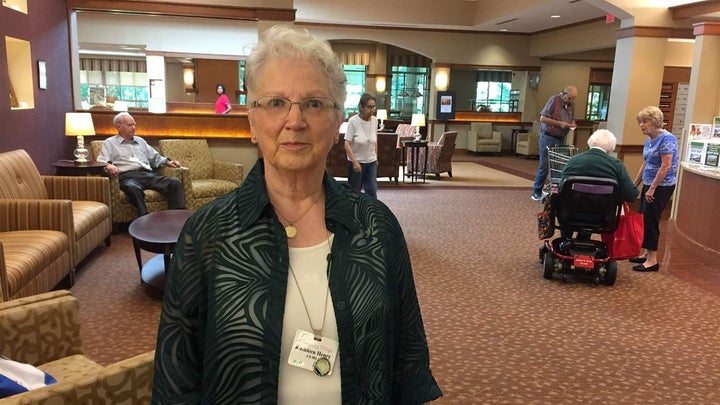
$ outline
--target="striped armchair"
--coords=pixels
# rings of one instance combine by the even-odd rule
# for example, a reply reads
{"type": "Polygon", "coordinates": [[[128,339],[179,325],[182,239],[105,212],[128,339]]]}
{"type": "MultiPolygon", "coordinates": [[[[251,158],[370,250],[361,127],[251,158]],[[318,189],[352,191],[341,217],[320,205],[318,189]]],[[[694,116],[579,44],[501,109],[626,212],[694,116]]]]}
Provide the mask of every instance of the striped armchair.
{"type": "Polygon", "coordinates": [[[80,328],[79,303],[66,289],[0,303],[0,355],[12,360],[32,365],[54,377],[58,381],[53,384],[1,399],[0,404],[34,404],[59,405],[68,404],[150,404],[154,367],[154,350],[104,367],[85,356],[83,352],[80,328]]]}
{"type": "Polygon", "coordinates": [[[28,153],[21,149],[0,153],[0,230],[0,242],[4,245],[2,262],[5,269],[0,275],[0,287],[4,290],[0,296],[6,299],[34,294],[51,290],[66,276],[72,276],[74,268],[101,243],[110,244],[110,234],[112,229],[108,179],[99,177],[41,176],[28,153]],[[56,260],[62,260],[58,248],[65,243],[70,243],[69,267],[65,268],[56,260]],[[56,231],[64,233],[68,242],[64,242],[56,234],[49,239],[34,239],[32,231],[45,231],[45,237],[52,236],[46,231],[56,231]],[[17,231],[26,232],[20,235],[17,231]]]}

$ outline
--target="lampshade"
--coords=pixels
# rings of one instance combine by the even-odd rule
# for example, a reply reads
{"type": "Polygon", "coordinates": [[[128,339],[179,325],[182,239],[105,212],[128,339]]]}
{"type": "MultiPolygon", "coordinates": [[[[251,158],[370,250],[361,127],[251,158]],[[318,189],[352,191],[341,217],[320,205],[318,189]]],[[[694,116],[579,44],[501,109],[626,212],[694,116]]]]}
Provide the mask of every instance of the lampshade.
{"type": "Polygon", "coordinates": [[[425,115],[423,114],[412,114],[411,123],[412,126],[415,126],[416,130],[415,135],[414,133],[415,140],[420,140],[422,136],[420,132],[420,127],[424,127],[426,125],[425,122],[425,115]]]}
{"type": "Polygon", "coordinates": [[[409,93],[404,89],[397,95],[400,97],[408,97],[409,95],[409,93]]]}
{"type": "Polygon", "coordinates": [[[192,66],[190,65],[188,66],[184,66],[183,69],[183,80],[185,87],[186,91],[188,89],[193,89],[195,86],[194,70],[192,66]]]}
{"type": "Polygon", "coordinates": [[[437,68],[435,79],[435,84],[436,90],[441,91],[446,91],[448,87],[449,83],[449,68],[437,68]]]}
{"type": "Polygon", "coordinates": [[[76,164],[86,164],[89,153],[84,144],[84,136],[90,136],[95,135],[95,131],[91,114],[89,113],[83,113],[67,112],[65,118],[65,132],[66,136],[73,136],[77,137],[77,146],[74,152],[75,160],[76,164]]]}
{"type": "Polygon", "coordinates": [[[415,98],[423,96],[421,95],[423,94],[416,89],[412,95],[412,97],[416,97],[415,98]]]}
{"type": "Polygon", "coordinates": [[[376,113],[376,115],[377,119],[382,120],[388,119],[387,118],[387,110],[385,109],[378,109],[376,113]]]}

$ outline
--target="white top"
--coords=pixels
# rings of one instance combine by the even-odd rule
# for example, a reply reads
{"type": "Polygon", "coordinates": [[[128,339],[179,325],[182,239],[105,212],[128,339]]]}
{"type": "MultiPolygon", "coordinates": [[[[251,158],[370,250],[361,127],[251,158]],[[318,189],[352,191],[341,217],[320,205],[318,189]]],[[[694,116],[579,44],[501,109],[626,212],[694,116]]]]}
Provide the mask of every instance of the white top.
{"type": "Polygon", "coordinates": [[[363,163],[371,163],[377,161],[376,147],[377,141],[377,118],[373,115],[369,121],[362,120],[359,115],[355,115],[348,120],[348,126],[344,139],[351,142],[351,148],[358,162],[363,163]]]}
{"type": "Polygon", "coordinates": [[[303,248],[289,248],[289,256],[290,264],[297,280],[297,285],[291,274],[288,274],[288,281],[282,333],[282,340],[278,390],[278,404],[342,404],[339,352],[331,374],[323,377],[316,376],[313,372],[289,365],[288,360],[295,333],[299,329],[313,333],[298,289],[298,283],[305,299],[313,327],[318,328],[323,325],[322,336],[338,340],[336,320],[332,302],[332,296],[328,293],[327,260],[332,242],[332,235],[329,240],[315,246],[303,248]],[[324,326],[323,315],[325,309],[323,305],[327,306],[324,326]]]}

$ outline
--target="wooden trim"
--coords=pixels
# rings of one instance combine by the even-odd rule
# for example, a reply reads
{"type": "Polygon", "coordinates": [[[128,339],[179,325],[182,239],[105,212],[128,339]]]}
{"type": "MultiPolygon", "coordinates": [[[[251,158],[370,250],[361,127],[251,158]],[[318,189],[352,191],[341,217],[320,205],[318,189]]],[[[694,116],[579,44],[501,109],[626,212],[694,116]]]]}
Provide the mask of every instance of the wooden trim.
{"type": "MultiPolygon", "coordinates": [[[[240,138],[251,138],[250,127],[247,114],[229,114],[225,115],[190,113],[168,113],[160,114],[137,111],[130,111],[137,123],[137,135],[145,138],[149,137],[178,138],[206,138],[210,139],[223,138],[235,139],[240,138]]],[[[117,112],[111,111],[91,111],[94,125],[97,136],[111,136],[117,134],[117,130],[111,121],[117,112]]]]}
{"type": "Polygon", "coordinates": [[[637,37],[656,38],[674,38],[695,39],[691,29],[687,28],[657,27],[644,26],[634,26],[636,27],[623,28],[616,30],[616,39],[620,39],[637,37]]]}
{"type": "Polygon", "coordinates": [[[702,15],[720,12],[720,0],[705,0],[677,6],[669,7],[672,13],[672,16],[674,20],[689,18],[702,18],[702,15]]]}
{"type": "Polygon", "coordinates": [[[160,3],[135,0],[67,0],[68,9],[76,11],[93,11],[171,16],[216,18],[220,19],[258,21],[262,20],[283,21],[294,21],[296,9],[259,8],[212,5],[195,5],[183,3],[164,2],[160,3]]]}
{"type": "Polygon", "coordinates": [[[720,35],[720,23],[716,22],[704,22],[698,23],[693,25],[693,33],[695,36],[704,35],[713,35],[715,36],[720,35]]]}

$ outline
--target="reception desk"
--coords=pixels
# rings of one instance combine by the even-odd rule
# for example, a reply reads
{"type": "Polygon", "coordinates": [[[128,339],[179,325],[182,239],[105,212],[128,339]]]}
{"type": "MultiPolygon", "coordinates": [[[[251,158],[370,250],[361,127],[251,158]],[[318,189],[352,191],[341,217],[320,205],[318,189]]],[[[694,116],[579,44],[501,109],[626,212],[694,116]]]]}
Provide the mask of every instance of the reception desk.
{"type": "Polygon", "coordinates": [[[720,171],[716,168],[711,169],[706,166],[681,162],[679,182],[680,186],[675,217],[675,222],[678,238],[677,243],[682,247],[693,253],[696,257],[709,266],[717,267],[720,263],[720,212],[717,202],[720,198],[720,171]]]}
{"type": "MultiPolygon", "coordinates": [[[[227,139],[247,139],[251,138],[249,122],[246,114],[237,114],[223,115],[196,113],[152,113],[144,111],[130,112],[136,122],[138,135],[144,137],[202,138],[210,139],[214,138],[227,139]]],[[[95,130],[97,135],[111,136],[117,134],[117,130],[111,121],[117,113],[116,111],[91,111],[95,130]]]]}

